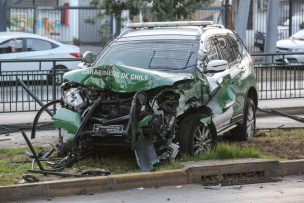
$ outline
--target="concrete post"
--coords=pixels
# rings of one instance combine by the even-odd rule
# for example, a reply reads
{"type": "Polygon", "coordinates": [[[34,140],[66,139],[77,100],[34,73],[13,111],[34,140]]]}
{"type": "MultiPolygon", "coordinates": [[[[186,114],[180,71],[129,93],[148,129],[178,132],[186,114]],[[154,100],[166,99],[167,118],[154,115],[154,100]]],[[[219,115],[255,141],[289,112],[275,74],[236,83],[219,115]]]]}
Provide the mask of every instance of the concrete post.
{"type": "Polygon", "coordinates": [[[5,9],[6,4],[6,0],[0,0],[0,31],[6,31],[6,9],[5,11],[6,7],[5,9]]]}
{"type": "Polygon", "coordinates": [[[241,0],[240,2],[239,0],[239,5],[237,14],[236,19],[235,31],[237,32],[241,39],[245,42],[246,40],[246,34],[248,19],[249,12],[250,6],[250,0],[241,0]]]}
{"type": "MultiPolygon", "coordinates": [[[[278,39],[278,30],[279,6],[280,1],[274,0],[268,0],[267,11],[266,32],[265,45],[265,49],[264,49],[266,53],[276,52],[276,42],[278,39]]],[[[268,60],[267,58],[267,62],[272,62],[268,60]]]]}

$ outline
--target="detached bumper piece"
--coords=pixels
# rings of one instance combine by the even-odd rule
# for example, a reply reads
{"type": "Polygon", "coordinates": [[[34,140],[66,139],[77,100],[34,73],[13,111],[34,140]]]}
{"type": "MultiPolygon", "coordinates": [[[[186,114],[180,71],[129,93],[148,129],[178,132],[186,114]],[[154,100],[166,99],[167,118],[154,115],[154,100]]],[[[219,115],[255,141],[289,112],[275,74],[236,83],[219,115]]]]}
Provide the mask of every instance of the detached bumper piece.
{"type": "MultiPolygon", "coordinates": [[[[41,174],[46,175],[53,175],[63,177],[79,177],[98,176],[106,176],[112,174],[110,173],[112,172],[107,169],[100,169],[90,170],[83,172],[79,174],[74,174],[62,172],[58,172],[57,170],[59,169],[45,169],[42,164],[39,158],[39,157],[33,147],[26,134],[23,130],[22,133],[22,134],[31,152],[31,156],[37,163],[40,170],[28,170],[28,172],[33,173],[41,174]]],[[[27,182],[37,182],[39,181],[36,177],[29,175],[25,175],[24,178],[27,182]]],[[[62,164],[66,158],[67,160],[67,157],[60,161],[62,164]]]]}

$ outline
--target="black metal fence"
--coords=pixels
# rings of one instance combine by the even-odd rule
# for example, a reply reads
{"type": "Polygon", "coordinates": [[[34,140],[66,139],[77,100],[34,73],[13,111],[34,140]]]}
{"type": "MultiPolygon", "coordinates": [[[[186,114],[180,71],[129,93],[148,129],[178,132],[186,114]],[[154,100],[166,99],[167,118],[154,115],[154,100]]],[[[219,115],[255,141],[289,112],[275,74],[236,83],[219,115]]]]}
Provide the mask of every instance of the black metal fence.
{"type": "Polygon", "coordinates": [[[79,63],[81,59],[58,59],[14,60],[0,60],[0,113],[9,112],[19,112],[36,111],[40,109],[41,107],[37,102],[26,90],[27,87],[36,97],[40,101],[45,104],[58,98],[60,98],[61,94],[60,84],[62,83],[62,75],[69,70],[65,69],[52,68],[59,64],[65,62],[79,63]],[[36,66],[35,70],[21,71],[1,71],[5,66],[14,67],[21,62],[24,64],[29,63],[33,66],[36,66]],[[20,82],[18,82],[18,78],[23,81],[26,86],[24,88],[20,82]]]}
{"type": "MultiPolygon", "coordinates": [[[[250,10],[248,21],[245,43],[251,53],[257,53],[264,52],[265,39],[266,35],[267,19],[267,10],[268,12],[267,4],[268,0],[252,0],[250,10]]],[[[281,0],[280,3],[278,13],[279,18],[278,19],[278,40],[285,39],[287,38],[296,32],[304,28],[304,0],[281,0]]],[[[234,15],[237,15],[237,10],[238,9],[234,8],[234,15]]]]}
{"type": "MultiPolygon", "coordinates": [[[[60,69],[46,70],[42,70],[43,63],[52,63],[54,68],[61,61],[76,61],[73,59],[53,59],[51,60],[28,60],[22,63],[31,63],[35,62],[40,65],[40,71],[39,69],[32,71],[1,71],[1,67],[8,63],[16,63],[21,62],[14,60],[0,60],[0,113],[9,112],[15,112],[36,111],[40,109],[40,105],[38,105],[37,101],[29,95],[24,87],[18,82],[17,78],[20,78],[31,91],[41,102],[45,103],[60,98],[61,94],[60,84],[61,84],[63,75],[67,70],[60,69]]],[[[286,53],[284,54],[278,53],[272,54],[254,54],[253,56],[255,60],[255,71],[257,79],[257,84],[259,91],[259,100],[281,99],[304,98],[304,53],[286,53]]]]}
{"type": "Polygon", "coordinates": [[[255,60],[255,70],[257,81],[257,85],[259,89],[259,100],[281,99],[304,98],[304,53],[273,53],[271,54],[256,54],[252,55],[255,60]]]}

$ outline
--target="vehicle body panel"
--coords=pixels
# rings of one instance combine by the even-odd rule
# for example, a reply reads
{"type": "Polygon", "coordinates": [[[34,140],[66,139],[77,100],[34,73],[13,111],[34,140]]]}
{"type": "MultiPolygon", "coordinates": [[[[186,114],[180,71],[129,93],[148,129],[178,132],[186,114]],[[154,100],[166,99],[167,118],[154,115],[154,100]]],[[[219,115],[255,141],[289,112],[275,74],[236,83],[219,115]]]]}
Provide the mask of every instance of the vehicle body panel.
{"type": "Polygon", "coordinates": [[[85,86],[90,86],[95,88],[104,89],[109,89],[114,92],[130,92],[143,91],[162,86],[172,86],[176,82],[187,80],[193,80],[194,78],[193,74],[173,73],[169,73],[138,68],[120,65],[105,65],[92,68],[86,68],[78,70],[74,70],[69,72],[65,74],[63,78],[67,80],[72,81],[85,86]]]}
{"type": "MultiPolygon", "coordinates": [[[[120,138],[134,150],[139,165],[143,171],[151,170],[153,165],[161,160],[175,158],[179,147],[176,141],[176,133],[180,124],[186,118],[194,114],[202,115],[200,122],[216,132],[220,132],[228,128],[242,123],[249,88],[256,90],[256,82],[254,74],[252,60],[242,43],[238,43],[235,37],[233,55],[237,55],[233,61],[223,63],[226,67],[217,72],[208,72],[206,58],[200,56],[194,69],[182,69],[155,70],[150,67],[152,59],[159,60],[154,58],[155,52],[147,56],[150,63],[146,68],[124,65],[120,63],[122,52],[112,52],[119,62],[112,64],[101,64],[97,63],[109,52],[103,50],[95,63],[84,66],[84,68],[67,72],[63,77],[65,81],[63,85],[62,108],[67,110],[60,110],[53,118],[57,127],[65,128],[70,141],[78,144],[79,140],[86,142],[92,139],[94,143],[110,141],[113,145],[112,138],[120,138]],[[240,51],[237,46],[244,47],[240,51]]],[[[190,28],[179,28],[165,29],[140,30],[124,34],[105,49],[110,49],[113,44],[128,40],[132,43],[137,40],[153,40],[154,38],[169,39],[170,34],[181,40],[191,38],[191,40],[200,39],[195,41],[200,44],[195,51],[199,53],[206,53],[208,39],[215,38],[219,36],[234,35],[232,31],[224,29],[218,29],[214,27],[203,29],[190,28]]],[[[189,49],[190,55],[184,58],[190,60],[193,50],[189,49]]],[[[227,36],[227,43],[220,46],[228,46],[230,42],[227,36]]],[[[221,62],[226,59],[219,58],[214,60],[221,62]]],[[[217,46],[218,42],[214,42],[213,46],[217,46]]],[[[220,53],[222,58],[226,55],[220,53]]],[[[139,57],[145,57],[139,53],[139,57]]],[[[127,52],[131,49],[126,47],[127,52]]]]}

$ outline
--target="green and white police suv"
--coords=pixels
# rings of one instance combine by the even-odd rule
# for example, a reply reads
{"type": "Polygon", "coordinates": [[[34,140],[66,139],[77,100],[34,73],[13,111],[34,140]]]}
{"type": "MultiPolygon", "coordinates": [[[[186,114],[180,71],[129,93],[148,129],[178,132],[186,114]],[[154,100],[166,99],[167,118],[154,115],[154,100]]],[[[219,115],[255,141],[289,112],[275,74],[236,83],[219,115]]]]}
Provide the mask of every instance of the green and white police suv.
{"type": "Polygon", "coordinates": [[[153,165],[161,160],[174,159],[179,152],[193,155],[200,154],[214,146],[217,142],[217,137],[228,131],[233,131],[233,135],[239,139],[244,140],[252,138],[255,132],[255,114],[258,101],[256,83],[252,59],[237,34],[221,26],[208,21],[182,21],[178,22],[154,22],[129,24],[128,29],[106,46],[94,61],[91,53],[85,54],[83,68],[68,72],[64,75],[63,92],[61,100],[61,107],[53,118],[55,126],[63,129],[63,150],[68,151],[75,149],[98,148],[121,146],[125,145],[135,152],[138,164],[142,171],[152,170],[153,165]]]}

